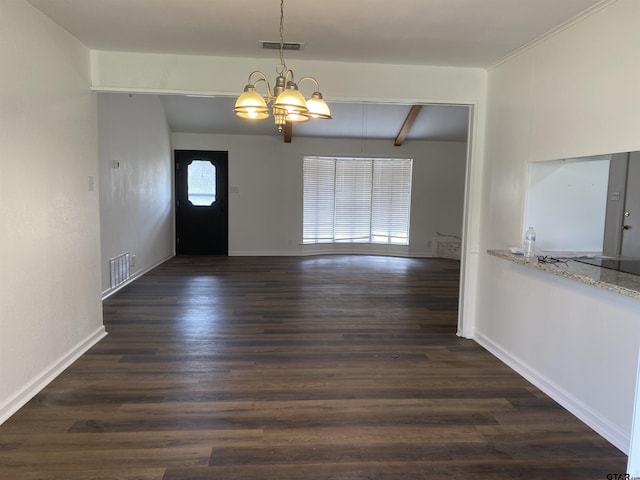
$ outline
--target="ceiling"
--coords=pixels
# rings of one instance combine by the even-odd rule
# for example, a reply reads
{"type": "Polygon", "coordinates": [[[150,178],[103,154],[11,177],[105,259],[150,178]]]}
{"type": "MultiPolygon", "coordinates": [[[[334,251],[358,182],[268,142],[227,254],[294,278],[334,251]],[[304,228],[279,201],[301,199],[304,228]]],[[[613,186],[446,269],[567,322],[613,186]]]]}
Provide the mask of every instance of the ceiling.
{"type": "MultiPolygon", "coordinates": [[[[284,41],[304,43],[300,52],[285,52],[285,60],[303,60],[489,68],[508,55],[586,11],[611,0],[395,0],[325,0],[313,2],[306,0],[287,0],[285,4],[284,41]]],[[[278,51],[261,49],[260,41],[279,41],[280,0],[27,0],[34,6],[68,31],[91,49],[137,52],[188,54],[274,59],[274,70],[278,62],[278,51]]],[[[395,138],[410,107],[404,105],[348,104],[330,103],[331,92],[324,92],[335,120],[295,124],[295,135],[342,136],[395,138]]],[[[234,98],[209,98],[165,97],[163,101],[172,130],[207,133],[247,133],[247,128],[264,135],[277,132],[271,121],[265,121],[249,127],[231,115],[234,98]]],[[[466,107],[424,106],[408,138],[457,140],[466,138],[466,107]]]]}
{"type": "MultiPolygon", "coordinates": [[[[308,122],[294,124],[294,137],[371,138],[395,139],[410,110],[410,105],[399,105],[368,103],[329,103],[333,120],[312,120],[308,122]]],[[[182,96],[162,96],[168,122],[173,132],[270,135],[278,133],[273,121],[254,122],[241,119],[232,114],[236,98],[197,98],[182,96]]],[[[468,125],[468,106],[424,105],[421,110],[406,140],[466,141],[468,125]]]]}

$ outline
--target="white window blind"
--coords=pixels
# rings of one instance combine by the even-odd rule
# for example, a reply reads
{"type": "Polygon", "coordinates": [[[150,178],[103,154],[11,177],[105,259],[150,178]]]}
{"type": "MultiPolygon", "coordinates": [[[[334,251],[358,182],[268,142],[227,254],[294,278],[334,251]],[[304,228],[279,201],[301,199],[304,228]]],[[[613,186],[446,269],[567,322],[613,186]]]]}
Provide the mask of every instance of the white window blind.
{"type": "Polygon", "coordinates": [[[304,189],[303,242],[332,242],[334,237],[335,198],[334,200],[335,164],[334,159],[316,158],[304,158],[304,189]]]}
{"type": "Polygon", "coordinates": [[[334,242],[369,242],[371,230],[372,167],[372,160],[356,159],[351,160],[337,159],[336,164],[335,187],[335,223],[334,242]]]}
{"type": "Polygon", "coordinates": [[[373,178],[372,221],[371,229],[372,242],[381,243],[408,244],[408,239],[410,212],[412,165],[412,160],[391,160],[381,159],[374,162],[373,178]]]}
{"type": "Polygon", "coordinates": [[[304,157],[304,198],[303,243],[347,242],[408,244],[412,171],[412,159],[384,159],[304,157]]]}

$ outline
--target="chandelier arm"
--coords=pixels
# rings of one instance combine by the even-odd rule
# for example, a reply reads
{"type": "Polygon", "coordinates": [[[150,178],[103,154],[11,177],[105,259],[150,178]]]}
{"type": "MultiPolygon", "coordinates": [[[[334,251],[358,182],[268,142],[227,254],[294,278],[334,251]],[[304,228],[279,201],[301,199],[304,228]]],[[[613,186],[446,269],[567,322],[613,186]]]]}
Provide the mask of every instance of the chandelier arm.
{"type": "Polygon", "coordinates": [[[263,72],[259,71],[254,71],[249,75],[248,84],[257,89],[256,87],[258,83],[263,82],[266,84],[267,94],[263,96],[267,102],[271,101],[273,98],[271,87],[267,76],[263,72]],[[261,77],[254,81],[253,81],[254,74],[261,77]]]}
{"type": "Polygon", "coordinates": [[[282,75],[284,75],[287,82],[290,81],[295,83],[294,74],[293,70],[289,69],[287,69],[285,73],[282,75]]]}
{"type": "Polygon", "coordinates": [[[309,80],[311,81],[315,84],[316,90],[314,91],[318,92],[320,90],[318,81],[313,77],[308,76],[303,78],[298,82],[299,87],[305,80],[309,80]]]}

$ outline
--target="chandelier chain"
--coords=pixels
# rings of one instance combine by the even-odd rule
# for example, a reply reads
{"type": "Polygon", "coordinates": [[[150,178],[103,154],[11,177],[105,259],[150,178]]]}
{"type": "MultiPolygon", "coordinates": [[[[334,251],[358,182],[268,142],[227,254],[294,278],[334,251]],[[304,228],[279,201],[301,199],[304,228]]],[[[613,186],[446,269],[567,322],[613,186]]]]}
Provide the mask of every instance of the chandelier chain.
{"type": "Polygon", "coordinates": [[[280,25],[279,29],[280,39],[279,53],[280,57],[280,65],[277,74],[282,75],[286,72],[287,68],[284,59],[284,0],[280,0],[280,25]]]}
{"type": "Polygon", "coordinates": [[[304,122],[313,118],[320,119],[331,119],[331,113],[319,90],[318,82],[312,77],[304,77],[298,82],[311,81],[316,85],[316,91],[307,99],[301,94],[295,81],[293,71],[288,69],[285,63],[284,56],[285,45],[284,40],[284,0],[280,0],[280,18],[279,33],[280,37],[279,54],[280,63],[276,69],[278,75],[272,91],[267,76],[259,70],[253,71],[249,76],[248,82],[243,92],[237,99],[234,110],[235,114],[241,118],[259,120],[269,118],[270,114],[268,104],[272,104],[272,113],[279,132],[283,130],[284,126],[296,122],[304,122]],[[261,82],[265,83],[267,92],[264,96],[256,91],[256,85],[261,82]]]}

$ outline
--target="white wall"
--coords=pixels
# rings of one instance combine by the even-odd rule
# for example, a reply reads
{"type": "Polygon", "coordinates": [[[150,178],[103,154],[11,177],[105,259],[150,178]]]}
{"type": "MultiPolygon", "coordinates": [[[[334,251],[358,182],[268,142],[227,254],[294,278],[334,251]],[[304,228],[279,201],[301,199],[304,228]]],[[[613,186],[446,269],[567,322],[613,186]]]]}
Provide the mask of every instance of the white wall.
{"type": "MultiPolygon", "coordinates": [[[[485,99],[486,70],[478,68],[471,68],[374,64],[361,64],[338,62],[295,60],[287,62],[289,67],[302,76],[313,75],[319,82],[326,100],[365,100],[409,103],[413,101],[460,104],[476,104],[485,99]]],[[[250,72],[260,69],[264,72],[275,72],[276,62],[275,58],[237,58],[190,55],[155,54],[102,51],[92,51],[92,85],[95,90],[153,93],[191,94],[237,96],[242,92],[250,72]]]]}
{"type": "MultiPolygon", "coordinates": [[[[619,0],[552,37],[497,66],[489,72],[486,145],[483,181],[481,249],[502,248],[521,244],[527,162],[636,150],[640,148],[640,96],[637,89],[640,84],[640,32],[636,26],[640,17],[640,1],[619,0]]],[[[557,278],[483,254],[480,259],[477,292],[478,303],[474,337],[541,387],[626,452],[629,444],[640,332],[640,302],[564,279],[557,278]]]]}
{"type": "Polygon", "coordinates": [[[525,218],[523,229],[533,226],[537,235],[536,250],[547,251],[602,252],[603,244],[610,160],[610,156],[584,157],[577,159],[567,159],[542,162],[533,162],[529,164],[525,218]]]}
{"type": "Polygon", "coordinates": [[[188,150],[225,150],[229,152],[229,249],[231,255],[275,255],[300,254],[318,251],[318,246],[302,246],[302,160],[305,155],[398,157],[414,159],[410,243],[410,248],[395,246],[394,250],[384,246],[373,245],[364,250],[359,246],[359,251],[432,256],[432,241],[438,232],[461,236],[467,145],[460,142],[407,142],[401,147],[394,147],[392,140],[323,139],[294,137],[292,144],[285,144],[281,136],[210,135],[177,133],[172,136],[173,148],[188,150]]]}
{"type": "Polygon", "coordinates": [[[89,89],[90,55],[87,49],[23,0],[1,0],[0,5],[0,116],[0,217],[2,232],[0,236],[0,337],[0,423],[6,419],[73,360],[103,335],[100,289],[100,248],[97,180],[96,99],[89,89]],[[89,188],[91,176],[94,183],[94,191],[89,188]]]}
{"type": "Polygon", "coordinates": [[[98,94],[98,129],[100,196],[102,291],[103,295],[111,293],[109,259],[127,252],[135,256],[135,264],[129,269],[133,278],[147,271],[174,254],[172,162],[170,134],[160,99],[153,95],[106,94],[98,94]],[[119,168],[114,168],[116,161],[119,168]]]}

